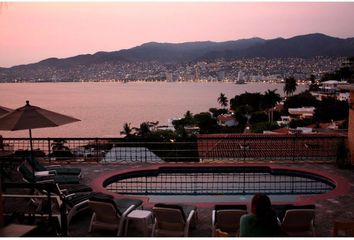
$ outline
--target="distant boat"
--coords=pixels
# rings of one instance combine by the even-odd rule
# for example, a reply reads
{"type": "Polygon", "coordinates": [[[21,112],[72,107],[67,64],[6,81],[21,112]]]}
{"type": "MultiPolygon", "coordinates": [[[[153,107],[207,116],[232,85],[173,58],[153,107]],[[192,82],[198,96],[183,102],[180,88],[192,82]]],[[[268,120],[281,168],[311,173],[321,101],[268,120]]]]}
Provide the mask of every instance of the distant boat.
{"type": "Polygon", "coordinates": [[[234,82],[236,83],[234,84],[246,84],[245,80],[238,80],[234,82]]]}
{"type": "Polygon", "coordinates": [[[245,84],[244,75],[245,74],[241,71],[239,71],[238,74],[237,81],[236,79],[235,84],[245,84]]]}

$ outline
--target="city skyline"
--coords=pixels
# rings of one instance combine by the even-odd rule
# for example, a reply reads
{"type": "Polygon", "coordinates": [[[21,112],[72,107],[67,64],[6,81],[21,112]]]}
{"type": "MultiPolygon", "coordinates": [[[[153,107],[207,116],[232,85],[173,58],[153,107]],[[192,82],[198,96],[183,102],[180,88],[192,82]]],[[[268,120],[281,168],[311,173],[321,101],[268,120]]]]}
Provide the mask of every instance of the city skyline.
{"type": "Polygon", "coordinates": [[[10,67],[15,65],[33,63],[51,57],[63,58],[83,54],[90,54],[100,51],[112,51],[131,48],[150,41],[176,43],[198,41],[213,41],[217,42],[256,37],[270,39],[279,37],[288,38],[298,35],[319,32],[332,36],[343,38],[354,37],[354,30],[351,26],[354,21],[354,3],[348,2],[337,3],[331,2],[320,3],[260,2],[256,3],[238,2],[193,2],[152,2],[110,2],[106,3],[88,2],[59,2],[23,3],[11,2],[1,5],[0,14],[0,54],[0,67],[10,67]]]}

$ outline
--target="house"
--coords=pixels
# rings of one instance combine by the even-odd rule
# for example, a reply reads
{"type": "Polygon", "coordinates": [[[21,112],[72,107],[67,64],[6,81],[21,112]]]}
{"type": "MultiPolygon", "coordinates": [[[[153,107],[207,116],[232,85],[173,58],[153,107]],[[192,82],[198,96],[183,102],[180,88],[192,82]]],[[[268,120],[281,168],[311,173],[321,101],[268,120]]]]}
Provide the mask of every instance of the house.
{"type": "Polygon", "coordinates": [[[289,116],[281,116],[281,120],[276,122],[278,123],[277,124],[280,126],[288,125],[290,123],[291,119],[291,117],[289,116]]]}
{"type": "Polygon", "coordinates": [[[288,110],[289,114],[297,116],[302,119],[307,118],[312,118],[314,114],[315,108],[316,107],[302,107],[300,108],[289,108],[288,110]]]}
{"type": "Polygon", "coordinates": [[[217,121],[218,125],[222,126],[233,127],[231,126],[236,126],[238,123],[233,115],[229,114],[222,114],[224,115],[220,115],[217,117],[217,121]]]}
{"type": "Polygon", "coordinates": [[[344,81],[330,80],[329,80],[321,83],[320,90],[321,88],[322,92],[329,93],[334,93],[338,91],[338,86],[342,85],[346,85],[348,83],[344,81]]]}

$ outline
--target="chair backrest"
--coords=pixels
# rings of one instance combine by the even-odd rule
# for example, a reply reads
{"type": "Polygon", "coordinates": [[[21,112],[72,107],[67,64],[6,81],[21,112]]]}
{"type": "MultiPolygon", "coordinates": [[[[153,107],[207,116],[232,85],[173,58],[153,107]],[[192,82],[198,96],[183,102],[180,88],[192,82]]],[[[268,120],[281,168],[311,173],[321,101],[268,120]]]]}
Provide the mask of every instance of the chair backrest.
{"type": "Polygon", "coordinates": [[[215,222],[216,220],[216,228],[217,228],[225,232],[234,232],[238,231],[240,224],[240,217],[248,213],[247,212],[246,210],[232,209],[222,209],[224,210],[220,210],[216,211],[215,222]]]}
{"type": "Polygon", "coordinates": [[[31,166],[31,167],[35,169],[35,171],[47,171],[47,170],[34,156],[30,156],[26,158],[26,160],[31,166]]]}
{"type": "Polygon", "coordinates": [[[333,232],[333,236],[336,237],[340,236],[353,237],[354,235],[354,221],[335,221],[334,223],[333,232]]]}
{"type": "Polygon", "coordinates": [[[313,209],[290,209],[286,211],[282,224],[282,229],[286,232],[303,232],[307,231],[312,230],[314,222],[315,214],[315,210],[313,209]]]}
{"type": "Polygon", "coordinates": [[[220,205],[218,204],[214,206],[214,208],[216,211],[220,210],[224,210],[226,209],[231,210],[229,209],[238,210],[247,210],[247,205],[241,204],[224,204],[220,205]]]}
{"type": "Polygon", "coordinates": [[[36,178],[33,173],[29,170],[25,163],[23,163],[18,167],[18,171],[22,174],[24,180],[30,183],[34,183],[36,182],[36,178]]]}
{"type": "Polygon", "coordinates": [[[161,229],[171,231],[184,231],[184,228],[186,223],[185,219],[183,215],[183,211],[177,208],[157,207],[153,207],[153,213],[156,219],[157,227],[159,229],[161,229]]]}

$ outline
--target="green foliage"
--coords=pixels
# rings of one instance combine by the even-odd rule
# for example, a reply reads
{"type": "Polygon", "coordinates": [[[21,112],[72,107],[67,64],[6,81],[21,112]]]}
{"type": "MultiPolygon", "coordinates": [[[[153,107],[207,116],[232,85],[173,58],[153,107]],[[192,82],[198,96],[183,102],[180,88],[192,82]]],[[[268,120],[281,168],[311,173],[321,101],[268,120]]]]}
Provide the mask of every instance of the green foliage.
{"type": "Polygon", "coordinates": [[[234,110],[236,114],[237,113],[244,114],[242,115],[250,114],[253,112],[261,111],[263,110],[267,110],[274,107],[277,103],[281,101],[281,97],[277,92],[276,94],[277,89],[273,90],[269,90],[264,93],[265,94],[255,93],[249,93],[247,92],[240,95],[236,95],[235,97],[230,100],[230,108],[234,110]]]}
{"type": "Polygon", "coordinates": [[[322,122],[328,122],[332,120],[340,120],[347,119],[349,114],[349,107],[347,102],[345,101],[340,101],[334,98],[328,97],[319,102],[319,104],[315,110],[315,114],[314,117],[317,121],[322,122]]]}
{"type": "Polygon", "coordinates": [[[209,112],[211,112],[213,117],[215,118],[219,116],[220,115],[229,113],[228,112],[228,110],[226,109],[219,109],[215,108],[211,108],[210,107],[209,112]]]}
{"type": "Polygon", "coordinates": [[[251,115],[250,122],[252,124],[261,122],[265,122],[268,121],[268,115],[265,113],[261,111],[259,112],[255,112],[251,115]]]}
{"type": "Polygon", "coordinates": [[[131,127],[131,123],[125,123],[123,126],[123,131],[121,131],[121,134],[123,134],[127,136],[130,136],[132,133],[133,129],[131,127]]]}
{"type": "Polygon", "coordinates": [[[313,92],[321,90],[320,89],[318,84],[311,84],[309,87],[309,91],[313,91],[313,92]]]}
{"type": "Polygon", "coordinates": [[[185,120],[188,124],[191,124],[193,120],[193,114],[188,110],[185,114],[184,116],[185,120]]]}
{"type": "Polygon", "coordinates": [[[262,95],[259,93],[249,93],[247,92],[236,96],[230,100],[230,108],[234,110],[236,112],[241,110],[239,109],[245,106],[248,106],[251,111],[258,111],[260,108],[262,100],[262,95]]]}
{"type": "Polygon", "coordinates": [[[50,155],[50,157],[52,157],[64,159],[70,158],[74,156],[72,152],[71,152],[69,147],[64,145],[67,143],[65,139],[55,139],[53,143],[51,144],[52,148],[52,152],[50,155]]]}
{"type": "Polygon", "coordinates": [[[69,151],[69,147],[68,147],[64,145],[68,142],[64,139],[58,138],[60,139],[55,139],[52,144],[51,142],[52,150],[53,151],[67,151],[65,150],[69,151]]]}
{"type": "Polygon", "coordinates": [[[321,82],[331,80],[339,80],[337,81],[345,80],[349,82],[350,83],[354,83],[354,57],[348,57],[346,61],[341,68],[333,72],[325,73],[321,78],[321,82]]]}
{"type": "Polygon", "coordinates": [[[194,118],[195,122],[197,123],[201,133],[207,133],[214,132],[218,127],[217,122],[215,118],[212,118],[211,114],[208,112],[202,112],[200,113],[195,115],[194,118]]]}
{"type": "Polygon", "coordinates": [[[267,122],[259,122],[255,124],[252,125],[251,130],[254,133],[263,133],[263,131],[270,130],[268,131],[274,130],[279,128],[279,127],[276,122],[271,122],[265,121],[267,122]]]}
{"type": "Polygon", "coordinates": [[[220,127],[219,126],[218,133],[243,133],[245,126],[246,125],[240,124],[236,125],[238,126],[229,127],[223,126],[225,127],[220,127]]]}
{"type": "Polygon", "coordinates": [[[220,95],[217,100],[218,102],[221,106],[222,107],[227,107],[228,105],[228,99],[225,95],[224,93],[220,93],[220,95]]]}
{"type": "Polygon", "coordinates": [[[312,119],[294,119],[290,121],[289,126],[290,128],[305,127],[313,123],[314,123],[312,119]]]}
{"type": "Polygon", "coordinates": [[[263,96],[262,97],[262,104],[263,108],[267,109],[268,108],[273,108],[277,103],[281,101],[281,98],[279,94],[275,92],[278,90],[276,89],[274,90],[267,90],[263,96]]]}
{"type": "Polygon", "coordinates": [[[312,95],[309,91],[306,91],[301,93],[287,98],[285,102],[284,103],[284,108],[287,112],[288,108],[291,108],[307,107],[311,106],[315,107],[317,106],[319,101],[313,96],[312,95]]]}
{"type": "Polygon", "coordinates": [[[287,77],[289,78],[285,78],[285,82],[284,89],[283,89],[286,94],[286,95],[290,95],[294,93],[296,91],[297,85],[296,79],[293,77],[287,77]]]}
{"type": "Polygon", "coordinates": [[[234,116],[235,116],[235,118],[239,123],[239,125],[245,125],[247,121],[247,118],[240,112],[236,112],[234,116]]]}

